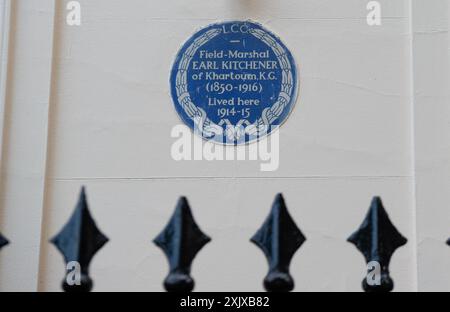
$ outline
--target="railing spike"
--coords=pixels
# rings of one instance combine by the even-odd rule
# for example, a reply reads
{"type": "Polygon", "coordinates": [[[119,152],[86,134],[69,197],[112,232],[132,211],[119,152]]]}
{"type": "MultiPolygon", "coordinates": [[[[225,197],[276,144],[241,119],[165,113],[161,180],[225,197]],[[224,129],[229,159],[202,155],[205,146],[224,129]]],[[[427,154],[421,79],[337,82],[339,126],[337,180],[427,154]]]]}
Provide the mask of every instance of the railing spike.
{"type": "Polygon", "coordinates": [[[306,240],[305,236],[302,233],[293,220],[288,211],[282,194],[278,194],[273,204],[270,214],[261,228],[250,241],[255,244],[263,251],[269,262],[269,272],[264,281],[264,285],[267,291],[272,292],[288,292],[294,290],[294,281],[290,274],[289,269],[291,261],[294,255],[306,240]]]}
{"type": "MultiPolygon", "coordinates": [[[[390,220],[380,197],[375,197],[372,202],[368,213],[363,223],[360,227],[348,240],[350,243],[354,244],[357,248],[365,257],[367,264],[374,263],[379,264],[379,273],[378,282],[365,278],[363,282],[363,289],[367,292],[391,292],[394,288],[394,282],[390,276],[389,267],[390,261],[392,256],[397,249],[407,243],[407,239],[403,237],[390,220]]],[[[374,274],[373,278],[377,278],[374,274]]]]}
{"type": "MultiPolygon", "coordinates": [[[[64,257],[66,265],[73,262],[79,265],[80,273],[80,281],[70,280],[66,277],[62,285],[63,290],[67,292],[88,292],[92,290],[93,282],[89,275],[89,266],[92,259],[99,250],[108,242],[108,238],[98,229],[90,213],[87,201],[85,188],[83,187],[80,194],[78,203],[71,217],[68,222],[59,233],[50,242],[54,244],[64,257]]],[[[72,277],[77,278],[76,273],[72,277]]]]}
{"type": "Polygon", "coordinates": [[[0,249],[1,249],[7,245],[9,244],[9,242],[0,232],[0,249]]]}
{"type": "Polygon", "coordinates": [[[174,213],[164,230],[155,238],[154,243],[163,250],[168,259],[170,270],[169,274],[164,282],[165,289],[169,292],[190,292],[194,289],[195,283],[190,275],[192,263],[197,254],[211,239],[205,234],[204,234],[196,223],[192,214],[191,209],[186,198],[182,197],[178,202],[174,213]]]}

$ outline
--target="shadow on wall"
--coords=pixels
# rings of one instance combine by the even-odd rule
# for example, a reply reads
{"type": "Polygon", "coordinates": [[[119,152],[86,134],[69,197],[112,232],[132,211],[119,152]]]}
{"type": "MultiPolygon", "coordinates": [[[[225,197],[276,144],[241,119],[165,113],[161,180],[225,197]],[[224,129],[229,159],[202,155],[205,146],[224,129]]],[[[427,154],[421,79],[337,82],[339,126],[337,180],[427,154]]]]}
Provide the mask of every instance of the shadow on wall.
{"type": "Polygon", "coordinates": [[[249,17],[251,16],[258,15],[261,11],[264,5],[264,1],[256,0],[234,0],[230,1],[230,6],[233,12],[233,15],[238,14],[236,15],[244,14],[244,15],[249,17]]]}

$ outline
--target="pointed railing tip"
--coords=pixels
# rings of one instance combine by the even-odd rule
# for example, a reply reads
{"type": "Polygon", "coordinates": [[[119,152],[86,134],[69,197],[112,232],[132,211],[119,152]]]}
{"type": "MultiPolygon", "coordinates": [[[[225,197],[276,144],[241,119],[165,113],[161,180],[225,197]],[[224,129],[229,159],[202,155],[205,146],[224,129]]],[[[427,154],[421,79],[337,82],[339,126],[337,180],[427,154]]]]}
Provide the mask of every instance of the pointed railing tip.
{"type": "Polygon", "coordinates": [[[293,290],[295,286],[294,280],[290,274],[290,264],[293,257],[297,251],[307,239],[297,226],[289,213],[282,194],[277,194],[269,215],[262,226],[250,240],[263,251],[269,263],[269,272],[264,280],[264,286],[267,291],[272,292],[289,292],[293,290]]]}
{"type": "Polygon", "coordinates": [[[407,239],[400,233],[392,223],[384,207],[381,197],[374,197],[369,210],[360,228],[348,238],[348,242],[354,244],[359,251],[363,254],[368,265],[368,269],[372,270],[363,281],[363,289],[367,292],[391,292],[394,288],[394,282],[390,276],[389,267],[392,256],[396,250],[407,243],[407,239]]]}
{"type": "Polygon", "coordinates": [[[68,271],[66,277],[63,282],[62,287],[65,292],[88,292],[92,290],[93,286],[93,282],[89,275],[89,266],[94,256],[109,240],[98,228],[90,213],[86,193],[85,187],[82,187],[77,204],[73,213],[69,220],[59,233],[54,237],[50,241],[60,252],[63,255],[66,265],[70,265],[72,269],[80,272],[71,272],[70,277],[68,271]]]}
{"type": "Polygon", "coordinates": [[[199,251],[207,244],[211,241],[211,238],[202,232],[195,220],[186,197],[181,197],[178,202],[174,212],[170,220],[164,229],[153,241],[163,251],[167,258],[169,263],[169,273],[164,282],[165,289],[169,292],[190,292],[194,289],[195,283],[192,277],[190,276],[192,263],[199,251]]]}
{"type": "Polygon", "coordinates": [[[80,194],[79,201],[83,201],[83,202],[87,203],[86,187],[84,186],[82,186],[81,189],[80,194]]]}
{"type": "Polygon", "coordinates": [[[0,233],[0,250],[4,247],[8,245],[9,243],[8,239],[5,237],[0,233]]]}

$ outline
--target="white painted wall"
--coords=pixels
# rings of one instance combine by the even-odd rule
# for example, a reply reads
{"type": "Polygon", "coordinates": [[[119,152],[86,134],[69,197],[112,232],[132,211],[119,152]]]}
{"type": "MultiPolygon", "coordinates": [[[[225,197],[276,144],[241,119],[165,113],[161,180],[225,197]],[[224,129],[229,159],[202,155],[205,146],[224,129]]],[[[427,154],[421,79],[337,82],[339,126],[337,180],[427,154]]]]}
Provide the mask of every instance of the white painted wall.
{"type": "Polygon", "coordinates": [[[2,149],[1,186],[1,224],[2,232],[12,243],[1,256],[0,274],[1,278],[0,289],[14,291],[35,290],[38,282],[43,202],[45,187],[46,163],[48,128],[47,129],[52,62],[54,2],[50,0],[40,1],[11,1],[10,33],[7,79],[2,149]]]}
{"type": "MultiPolygon", "coordinates": [[[[293,216],[308,239],[291,264],[298,291],[358,291],[365,272],[363,256],[345,240],[362,222],[373,195],[381,195],[393,221],[410,242],[395,254],[391,268],[397,291],[450,289],[450,278],[441,277],[438,284],[432,283],[450,256],[444,244],[450,221],[445,219],[444,204],[432,216],[426,215],[430,198],[445,203],[428,192],[433,189],[427,181],[427,150],[432,142],[439,149],[440,139],[428,140],[431,125],[438,127],[438,119],[428,120],[426,101],[437,95],[444,111],[445,82],[425,66],[429,50],[420,54],[422,36],[441,44],[448,28],[429,31],[426,19],[411,13],[423,11],[431,16],[443,15],[442,7],[447,1],[431,1],[430,9],[410,0],[381,1],[384,19],[381,27],[369,27],[366,23],[366,2],[358,0],[278,0],[156,1],[82,0],[82,27],[65,26],[65,1],[39,0],[16,0],[10,52],[15,56],[10,62],[5,130],[1,216],[1,230],[14,243],[0,253],[0,290],[58,290],[64,271],[62,259],[53,246],[46,243],[66,222],[74,206],[81,185],[86,185],[93,215],[111,240],[94,260],[91,271],[98,290],[159,291],[168,268],[164,256],[151,242],[168,221],[179,195],[188,195],[199,225],[214,239],[196,258],[193,271],[198,291],[258,291],[268,268],[263,254],[248,241],[265,219],[276,192],[283,192],[293,216]],[[218,20],[249,19],[257,20],[279,35],[289,47],[300,66],[300,95],[296,108],[281,130],[281,165],[276,173],[261,173],[256,162],[174,162],[170,156],[172,126],[179,123],[168,89],[169,70],[180,45],[199,28],[218,20]],[[436,251],[441,265],[428,269],[436,251]],[[428,229],[436,234],[430,244],[425,243],[428,229]],[[434,77],[442,89],[426,88],[436,86],[426,78],[434,77]]],[[[433,111],[445,129],[445,116],[433,111]]],[[[440,159],[444,162],[446,149],[442,147],[440,159]]],[[[434,54],[435,68],[442,64],[434,54]]]]}
{"type": "Polygon", "coordinates": [[[442,0],[433,0],[430,7],[421,1],[415,1],[414,30],[414,63],[416,146],[416,175],[418,230],[419,289],[426,291],[450,291],[450,273],[447,268],[450,248],[441,243],[450,237],[450,212],[448,204],[450,199],[448,190],[450,186],[450,131],[449,54],[448,20],[450,7],[448,1],[442,0]]]}

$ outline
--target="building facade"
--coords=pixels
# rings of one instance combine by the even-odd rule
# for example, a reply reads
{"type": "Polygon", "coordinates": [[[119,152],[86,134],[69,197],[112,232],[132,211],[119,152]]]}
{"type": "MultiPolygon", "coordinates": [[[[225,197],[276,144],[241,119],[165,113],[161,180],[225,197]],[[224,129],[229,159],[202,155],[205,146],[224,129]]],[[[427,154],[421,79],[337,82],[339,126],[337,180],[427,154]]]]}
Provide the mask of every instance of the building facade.
{"type": "Polygon", "coordinates": [[[151,241],[167,223],[180,196],[188,197],[197,222],[212,239],[196,258],[192,271],[198,291],[262,291],[262,281],[267,272],[267,262],[263,254],[248,241],[263,222],[277,193],[283,193],[290,213],[308,240],[292,260],[291,271],[296,283],[295,291],[359,291],[366,269],[364,257],[345,239],[358,228],[365,216],[373,196],[381,196],[392,221],[409,242],[394,254],[390,267],[397,291],[450,291],[450,247],[445,244],[450,235],[450,134],[449,79],[450,42],[448,36],[450,7],[448,0],[380,0],[381,25],[368,25],[369,1],[353,0],[216,0],[126,1],[112,0],[80,1],[80,25],[68,24],[68,16],[73,10],[68,1],[42,0],[3,0],[1,117],[2,121],[0,231],[11,243],[0,252],[0,291],[58,291],[65,272],[62,256],[48,241],[60,230],[72,213],[81,186],[86,186],[91,213],[110,241],[95,257],[91,266],[91,275],[98,291],[163,291],[162,282],[167,274],[167,260],[151,241]],[[171,152],[177,139],[173,137],[173,128],[182,123],[173,105],[169,82],[171,68],[182,45],[198,30],[217,21],[250,20],[258,22],[281,38],[297,62],[299,82],[298,97],[294,109],[279,131],[279,165],[275,171],[260,171],[261,161],[243,160],[175,160],[171,152]]]}

